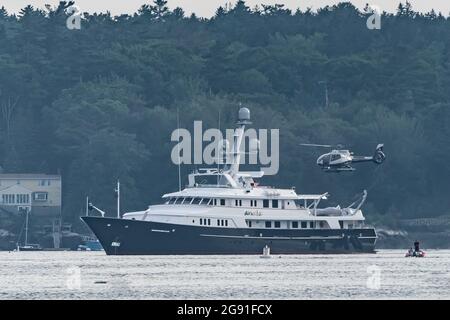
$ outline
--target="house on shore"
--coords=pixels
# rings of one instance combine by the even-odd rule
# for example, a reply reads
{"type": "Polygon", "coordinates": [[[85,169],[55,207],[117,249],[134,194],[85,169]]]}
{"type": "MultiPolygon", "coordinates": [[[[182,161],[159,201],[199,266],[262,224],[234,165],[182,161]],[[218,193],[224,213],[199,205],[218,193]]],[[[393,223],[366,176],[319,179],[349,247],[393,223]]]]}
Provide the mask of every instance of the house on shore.
{"type": "Polygon", "coordinates": [[[60,247],[61,235],[62,186],[61,175],[41,174],[7,173],[9,174],[0,174],[0,213],[4,216],[16,217],[20,218],[28,212],[31,220],[31,228],[43,236],[47,235],[51,237],[53,241],[52,246],[56,248],[60,247]]]}

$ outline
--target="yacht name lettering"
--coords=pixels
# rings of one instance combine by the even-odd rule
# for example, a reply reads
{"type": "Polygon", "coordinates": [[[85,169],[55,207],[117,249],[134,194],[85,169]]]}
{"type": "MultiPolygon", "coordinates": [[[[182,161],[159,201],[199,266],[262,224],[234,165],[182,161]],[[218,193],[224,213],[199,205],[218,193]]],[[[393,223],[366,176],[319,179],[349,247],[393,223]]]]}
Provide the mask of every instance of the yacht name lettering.
{"type": "Polygon", "coordinates": [[[261,211],[258,210],[254,211],[250,211],[246,210],[244,213],[244,215],[249,216],[247,215],[256,216],[260,216],[262,215],[261,211]]]}

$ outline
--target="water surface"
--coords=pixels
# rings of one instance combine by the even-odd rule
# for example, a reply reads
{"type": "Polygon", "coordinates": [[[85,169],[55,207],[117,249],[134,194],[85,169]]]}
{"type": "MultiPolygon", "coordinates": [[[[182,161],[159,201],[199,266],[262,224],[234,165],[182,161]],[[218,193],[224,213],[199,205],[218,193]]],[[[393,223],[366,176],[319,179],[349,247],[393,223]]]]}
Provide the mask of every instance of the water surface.
{"type": "Polygon", "coordinates": [[[346,255],[291,255],[273,256],[269,259],[263,259],[258,256],[241,256],[107,256],[102,252],[0,252],[0,299],[273,299],[450,299],[450,250],[428,250],[427,258],[405,258],[403,250],[381,250],[376,254],[346,255]]]}

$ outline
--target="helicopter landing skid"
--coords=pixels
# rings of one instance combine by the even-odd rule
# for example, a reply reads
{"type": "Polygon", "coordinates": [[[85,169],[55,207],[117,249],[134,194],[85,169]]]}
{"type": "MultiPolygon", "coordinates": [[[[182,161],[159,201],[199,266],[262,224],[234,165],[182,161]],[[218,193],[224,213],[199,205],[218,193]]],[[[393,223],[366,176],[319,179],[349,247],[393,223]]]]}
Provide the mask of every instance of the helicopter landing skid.
{"type": "Polygon", "coordinates": [[[355,168],[351,167],[345,167],[337,168],[329,167],[325,167],[322,169],[326,172],[342,172],[355,171],[355,168]]]}

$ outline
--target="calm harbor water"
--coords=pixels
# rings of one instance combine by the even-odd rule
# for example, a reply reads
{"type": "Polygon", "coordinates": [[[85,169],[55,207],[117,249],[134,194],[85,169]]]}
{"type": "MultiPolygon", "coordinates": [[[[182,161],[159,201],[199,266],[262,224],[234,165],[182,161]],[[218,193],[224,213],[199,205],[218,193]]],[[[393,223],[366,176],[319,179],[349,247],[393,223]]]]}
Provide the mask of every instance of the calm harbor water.
{"type": "Polygon", "coordinates": [[[102,252],[0,252],[0,299],[273,299],[450,299],[450,250],[427,250],[427,258],[405,258],[403,250],[381,250],[376,254],[350,255],[293,255],[273,256],[269,259],[263,259],[258,256],[107,256],[102,252]]]}

